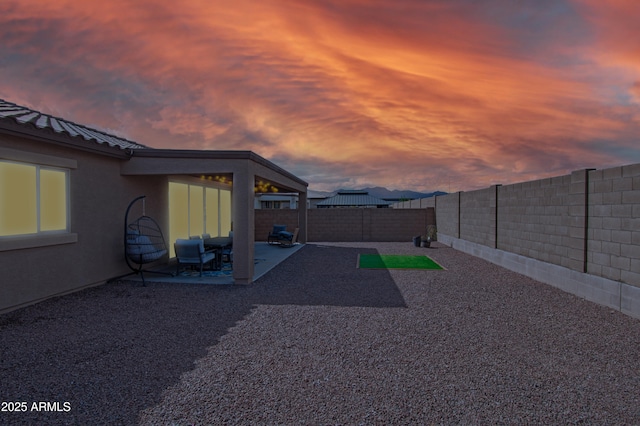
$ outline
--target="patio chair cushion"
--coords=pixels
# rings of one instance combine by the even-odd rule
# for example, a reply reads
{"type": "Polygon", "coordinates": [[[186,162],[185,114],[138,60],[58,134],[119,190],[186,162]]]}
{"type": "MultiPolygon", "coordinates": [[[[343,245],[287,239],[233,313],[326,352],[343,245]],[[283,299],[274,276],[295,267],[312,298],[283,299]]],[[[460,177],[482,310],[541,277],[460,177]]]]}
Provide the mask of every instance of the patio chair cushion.
{"type": "Polygon", "coordinates": [[[215,258],[215,254],[210,252],[205,252],[204,247],[204,241],[200,239],[187,240],[185,239],[177,239],[175,245],[176,257],[180,263],[187,264],[194,264],[207,263],[215,258]]]}
{"type": "Polygon", "coordinates": [[[268,236],[267,241],[269,244],[277,244],[279,239],[280,239],[280,233],[285,232],[286,232],[286,225],[273,225],[272,231],[270,232],[268,236]]]}
{"type": "Polygon", "coordinates": [[[152,242],[148,236],[131,232],[128,234],[127,243],[127,254],[133,261],[142,261],[145,263],[151,262],[160,259],[166,252],[166,250],[157,248],[152,242]]]}
{"type": "Polygon", "coordinates": [[[292,247],[296,242],[299,231],[299,228],[296,228],[294,233],[286,232],[281,232],[278,239],[279,239],[279,243],[281,247],[292,247]]]}
{"type": "Polygon", "coordinates": [[[293,237],[293,233],[286,231],[280,231],[278,235],[280,239],[285,240],[291,241],[293,237]]]}
{"type": "Polygon", "coordinates": [[[277,235],[278,234],[281,232],[286,231],[286,225],[273,225],[273,228],[271,234],[277,235]]]}
{"type": "Polygon", "coordinates": [[[205,252],[204,245],[204,240],[200,239],[191,239],[187,240],[183,239],[178,239],[174,244],[177,262],[177,269],[179,273],[180,265],[186,264],[199,265],[200,269],[200,276],[202,276],[203,267],[205,263],[212,262],[216,256],[214,252],[205,252]]]}

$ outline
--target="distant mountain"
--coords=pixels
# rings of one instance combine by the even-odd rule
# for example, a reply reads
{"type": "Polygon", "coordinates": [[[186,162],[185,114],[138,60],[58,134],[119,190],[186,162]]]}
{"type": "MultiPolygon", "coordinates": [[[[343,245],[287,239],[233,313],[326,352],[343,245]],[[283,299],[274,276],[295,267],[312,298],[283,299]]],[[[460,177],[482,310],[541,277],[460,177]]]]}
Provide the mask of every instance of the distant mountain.
{"type": "MultiPolygon", "coordinates": [[[[446,192],[438,191],[429,193],[425,193],[408,190],[392,190],[382,187],[370,187],[366,188],[358,188],[358,190],[366,191],[371,195],[375,197],[387,200],[413,199],[426,198],[428,197],[447,194],[446,192]]],[[[308,190],[308,198],[319,198],[334,196],[339,190],[331,192],[318,191],[308,190]]],[[[345,189],[355,189],[353,188],[342,188],[345,189]]]]}

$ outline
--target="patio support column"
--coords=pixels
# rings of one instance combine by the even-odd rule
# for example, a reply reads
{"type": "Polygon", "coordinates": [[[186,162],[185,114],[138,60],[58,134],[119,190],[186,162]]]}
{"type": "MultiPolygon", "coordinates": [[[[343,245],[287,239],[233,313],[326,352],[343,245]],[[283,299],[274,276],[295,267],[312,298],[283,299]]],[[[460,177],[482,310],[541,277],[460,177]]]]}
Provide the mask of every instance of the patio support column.
{"type": "Polygon", "coordinates": [[[308,216],[307,207],[307,192],[305,191],[299,193],[298,212],[298,224],[299,230],[298,237],[298,241],[303,244],[307,243],[307,214],[308,216]]]}
{"type": "Polygon", "coordinates": [[[254,245],[255,241],[254,206],[254,194],[255,174],[251,162],[246,162],[246,171],[234,173],[233,180],[233,194],[232,198],[233,202],[232,206],[233,210],[233,230],[234,234],[233,249],[234,254],[233,265],[233,275],[235,284],[249,284],[253,282],[254,270],[254,245]]]}

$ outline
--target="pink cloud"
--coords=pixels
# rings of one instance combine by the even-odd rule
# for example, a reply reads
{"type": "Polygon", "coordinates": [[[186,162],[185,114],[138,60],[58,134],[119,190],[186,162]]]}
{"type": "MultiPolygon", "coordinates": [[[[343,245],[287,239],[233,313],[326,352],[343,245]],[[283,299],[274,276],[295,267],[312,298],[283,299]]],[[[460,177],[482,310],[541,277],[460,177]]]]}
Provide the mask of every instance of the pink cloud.
{"type": "Polygon", "coordinates": [[[292,169],[316,185],[346,182],[429,190],[445,181],[450,189],[465,189],[562,173],[585,166],[604,167],[625,160],[618,152],[631,147],[640,125],[638,110],[617,100],[620,93],[640,97],[637,52],[638,31],[632,23],[637,14],[629,2],[581,1],[556,3],[545,9],[495,2],[411,1],[233,1],[133,2],[118,0],[97,4],[73,1],[43,2],[28,0],[9,2],[0,7],[5,67],[0,67],[0,79],[6,82],[0,91],[9,101],[26,103],[82,123],[112,129],[118,134],[157,147],[212,149],[251,149],[292,169]]]}

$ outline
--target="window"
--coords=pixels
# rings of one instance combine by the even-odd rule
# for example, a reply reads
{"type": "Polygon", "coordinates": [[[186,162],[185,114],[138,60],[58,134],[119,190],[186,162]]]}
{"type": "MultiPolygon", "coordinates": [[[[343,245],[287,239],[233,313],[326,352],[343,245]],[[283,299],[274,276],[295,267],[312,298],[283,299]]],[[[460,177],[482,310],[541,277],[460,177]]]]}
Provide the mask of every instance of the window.
{"type": "Polygon", "coordinates": [[[34,235],[58,233],[69,233],[69,170],[63,168],[5,160],[0,160],[0,237],[34,235]]]}
{"type": "Polygon", "coordinates": [[[280,201],[263,201],[262,203],[262,207],[265,209],[279,209],[283,208],[280,201]]]}

